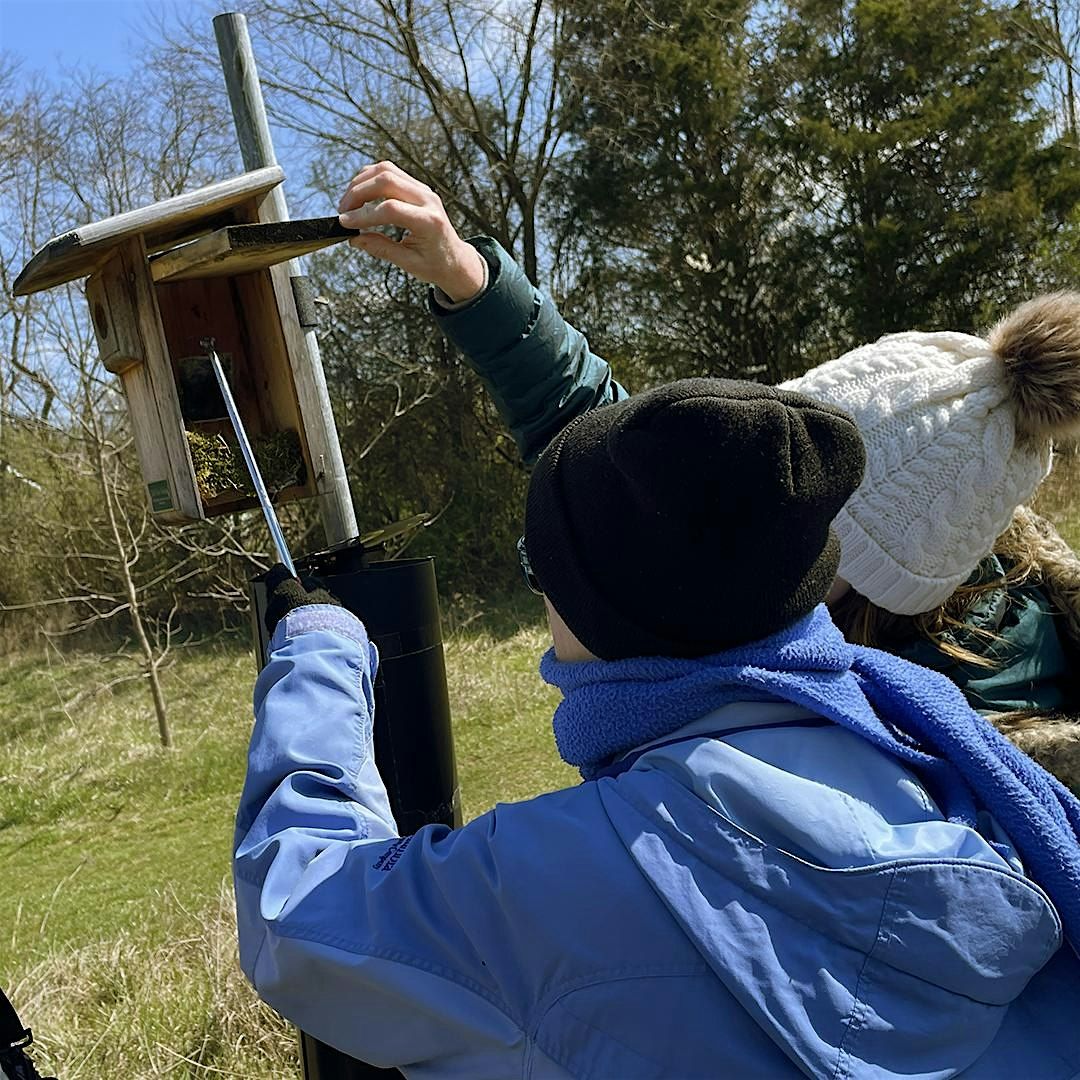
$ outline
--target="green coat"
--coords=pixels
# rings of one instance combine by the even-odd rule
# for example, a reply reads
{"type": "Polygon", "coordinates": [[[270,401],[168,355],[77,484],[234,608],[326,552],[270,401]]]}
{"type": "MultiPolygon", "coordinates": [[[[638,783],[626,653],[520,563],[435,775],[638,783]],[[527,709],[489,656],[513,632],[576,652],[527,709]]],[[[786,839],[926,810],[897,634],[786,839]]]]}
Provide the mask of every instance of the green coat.
{"type": "Polygon", "coordinates": [[[623,399],[629,395],[613,378],[609,364],[591,352],[585,336],[565,322],[549,297],[531,284],[524,273],[495,240],[483,236],[470,240],[489,264],[488,288],[468,305],[447,312],[431,297],[431,309],[445,335],[457,346],[480,377],[509,428],[524,461],[531,466],[557,432],[576,417],[596,407],[623,399]]]}
{"type": "MultiPolygon", "coordinates": [[[[496,241],[483,236],[470,241],[488,262],[489,276],[486,290],[470,303],[448,311],[431,298],[431,309],[444,333],[457,346],[484,383],[513,436],[525,463],[532,464],[555,434],[578,415],[629,395],[613,377],[609,363],[592,353],[585,337],[562,318],[551,299],[535,287],[496,241]]],[[[1066,706],[1069,666],[1049,599],[1040,587],[1015,587],[988,592],[971,612],[971,623],[996,635],[994,642],[974,633],[960,635],[957,642],[996,661],[992,669],[957,663],[922,638],[897,651],[904,657],[946,674],[963,689],[974,707],[985,714],[1029,708],[1052,712],[1066,706]]],[[[1000,575],[1001,565],[992,555],[975,573],[1000,575]]]]}
{"type": "MultiPolygon", "coordinates": [[[[986,657],[994,666],[989,668],[955,661],[922,637],[897,651],[905,658],[945,674],[961,687],[974,708],[985,714],[1034,709],[1047,714],[1068,709],[1072,677],[1069,662],[1058,629],[1058,618],[1044,589],[1033,585],[1013,585],[984,592],[968,611],[968,626],[950,636],[955,644],[986,657]]],[[[971,580],[999,578],[1005,569],[993,554],[981,562],[971,580]]]]}

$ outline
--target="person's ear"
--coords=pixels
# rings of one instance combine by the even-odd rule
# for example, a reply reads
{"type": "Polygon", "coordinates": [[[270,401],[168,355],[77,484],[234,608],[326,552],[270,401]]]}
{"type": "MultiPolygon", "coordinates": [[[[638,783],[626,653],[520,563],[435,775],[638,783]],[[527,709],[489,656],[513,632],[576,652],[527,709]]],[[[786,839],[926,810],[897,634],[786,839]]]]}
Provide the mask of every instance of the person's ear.
{"type": "Polygon", "coordinates": [[[547,596],[543,596],[553,641],[554,649],[557,659],[569,662],[588,661],[598,659],[577,638],[569,628],[553,606],[547,596]]]}

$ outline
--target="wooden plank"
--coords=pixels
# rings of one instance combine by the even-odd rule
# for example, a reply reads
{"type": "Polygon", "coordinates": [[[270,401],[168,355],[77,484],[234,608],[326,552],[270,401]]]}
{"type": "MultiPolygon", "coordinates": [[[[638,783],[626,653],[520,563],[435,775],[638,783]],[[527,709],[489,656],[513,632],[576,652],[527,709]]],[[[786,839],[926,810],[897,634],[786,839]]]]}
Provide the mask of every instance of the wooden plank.
{"type": "Polygon", "coordinates": [[[227,223],[223,215],[242,202],[267,194],[284,180],[284,174],[279,166],[273,165],[222,181],[134,210],[83,226],[49,240],[31,259],[17,277],[13,289],[16,296],[37,292],[93,273],[103,265],[112,249],[130,238],[142,234],[147,252],[175,245],[180,240],[227,223]]]}
{"type": "Polygon", "coordinates": [[[120,375],[127,399],[134,439],[149,500],[156,517],[171,524],[199,520],[204,516],[194,481],[194,474],[154,291],[147,266],[145,247],[139,235],[122,243],[101,273],[102,281],[108,284],[110,332],[105,335],[106,345],[127,358],[136,353],[142,360],[128,365],[120,375]]]}
{"type": "Polygon", "coordinates": [[[127,279],[125,252],[115,250],[105,266],[88,284],[87,295],[103,361],[106,367],[122,375],[121,382],[127,402],[131,427],[148,499],[151,491],[157,493],[159,505],[175,503],[169,456],[160,431],[160,421],[140,338],[131,285],[127,279]],[[123,364],[111,365],[118,357],[127,358],[123,364]]]}
{"type": "MultiPolygon", "coordinates": [[[[291,382],[300,412],[302,433],[313,471],[313,478],[320,501],[321,516],[329,544],[358,536],[350,491],[315,335],[300,324],[290,278],[300,264],[289,262],[274,265],[267,269],[273,289],[273,297],[292,375],[291,382]]],[[[262,199],[258,207],[259,220],[274,221],[273,192],[262,199]]]]}
{"type": "MultiPolygon", "coordinates": [[[[293,377],[271,279],[267,269],[258,273],[239,277],[235,281],[252,343],[259,353],[259,386],[257,391],[268,421],[274,430],[289,428],[298,430],[306,447],[301,412],[293,382],[293,377]]],[[[307,494],[315,494],[314,483],[307,494]]],[[[309,461],[309,478],[313,476],[309,461]]]]}
{"type": "Polygon", "coordinates": [[[195,482],[193,467],[179,404],[179,400],[153,283],[148,270],[146,245],[140,235],[126,245],[125,254],[130,260],[129,274],[146,362],[145,367],[148,372],[158,413],[160,434],[169,457],[174,507],[167,511],[156,511],[159,517],[169,522],[198,521],[205,517],[195,482]]]}
{"type": "Polygon", "coordinates": [[[151,258],[151,271],[155,282],[173,281],[253,272],[318,250],[357,235],[358,231],[341,226],[336,216],[259,224],[230,225],[176,248],[161,252],[151,258]]]}

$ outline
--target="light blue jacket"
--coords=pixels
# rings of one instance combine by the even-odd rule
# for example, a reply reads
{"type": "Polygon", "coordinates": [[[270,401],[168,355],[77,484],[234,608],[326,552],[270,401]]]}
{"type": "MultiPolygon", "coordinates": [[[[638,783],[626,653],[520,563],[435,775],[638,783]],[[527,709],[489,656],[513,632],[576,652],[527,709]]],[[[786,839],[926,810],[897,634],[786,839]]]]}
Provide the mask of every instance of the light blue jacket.
{"type": "Polygon", "coordinates": [[[279,625],[255,693],[256,723],[237,826],[234,866],[242,966],[264,999],[304,1030],[354,1056],[419,1077],[643,1078],[940,1077],[1063,1080],[1080,1075],[1080,962],[1061,942],[1058,914],[1003,842],[996,850],[971,828],[944,820],[915,776],[855,734],[787,704],[736,703],[629,757],[623,773],[494,810],[455,832],[436,826],[399,840],[372,754],[372,678],[377,659],[360,622],[339,608],[312,606],[293,612],[279,625]]]}

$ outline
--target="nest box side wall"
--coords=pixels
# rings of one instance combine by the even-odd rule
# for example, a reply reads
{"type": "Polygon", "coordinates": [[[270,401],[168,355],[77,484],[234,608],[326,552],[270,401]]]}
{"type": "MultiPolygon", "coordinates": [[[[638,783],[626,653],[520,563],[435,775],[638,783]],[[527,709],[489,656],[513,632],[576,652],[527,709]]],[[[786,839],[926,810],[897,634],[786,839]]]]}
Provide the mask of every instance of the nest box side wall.
{"type": "Polygon", "coordinates": [[[177,391],[143,238],[136,236],[120,244],[106,262],[87,282],[86,294],[104,367],[119,375],[127,399],[133,434],[151,509],[158,519],[171,524],[201,520],[205,514],[198,494],[177,391]]]}

